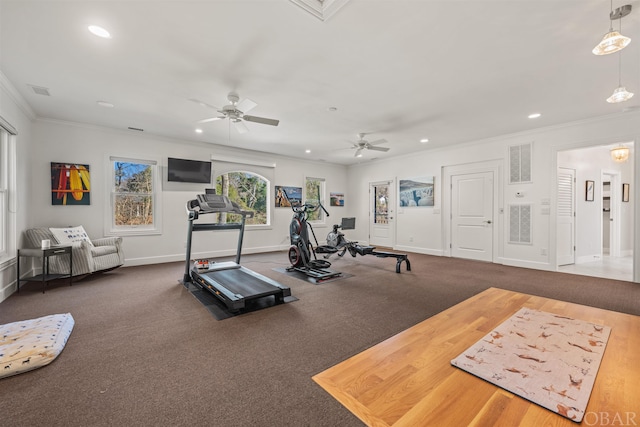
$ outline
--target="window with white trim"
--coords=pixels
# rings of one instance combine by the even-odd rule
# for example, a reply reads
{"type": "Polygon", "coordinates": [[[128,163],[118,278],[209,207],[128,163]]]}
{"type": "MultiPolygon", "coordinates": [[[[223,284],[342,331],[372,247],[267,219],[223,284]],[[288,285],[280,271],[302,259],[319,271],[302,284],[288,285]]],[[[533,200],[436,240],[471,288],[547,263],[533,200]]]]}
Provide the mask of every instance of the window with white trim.
{"type": "Polygon", "coordinates": [[[7,218],[9,213],[8,210],[8,185],[7,187],[9,167],[8,166],[8,132],[2,128],[0,128],[0,259],[6,257],[7,253],[7,218]]]}
{"type": "MultiPolygon", "coordinates": [[[[241,209],[253,212],[253,217],[245,219],[247,226],[254,225],[270,225],[270,218],[269,201],[271,200],[270,193],[270,182],[265,178],[257,174],[251,172],[235,171],[231,171],[217,176],[215,181],[216,187],[216,193],[227,196],[233,201],[239,205],[241,209]]],[[[233,222],[241,222],[240,214],[222,213],[216,214],[218,223],[233,222]]]]}
{"type": "MultiPolygon", "coordinates": [[[[325,191],[325,179],[323,178],[305,177],[305,202],[317,204],[318,201],[322,202],[325,191]]],[[[320,223],[324,223],[325,219],[325,213],[320,207],[318,210],[309,213],[308,220],[309,222],[320,223]]]]}
{"type": "Polygon", "coordinates": [[[110,183],[111,191],[109,217],[110,223],[106,234],[118,235],[135,234],[157,234],[161,232],[161,195],[160,172],[158,166],[158,162],[154,160],[110,157],[110,183]]]}
{"type": "Polygon", "coordinates": [[[15,257],[16,247],[16,236],[15,232],[17,215],[16,197],[17,193],[16,184],[16,139],[17,131],[0,116],[0,264],[15,257]]]}
{"type": "MultiPolygon", "coordinates": [[[[247,230],[271,229],[271,218],[273,218],[274,200],[274,191],[275,171],[276,164],[265,159],[237,158],[218,155],[212,155],[211,159],[213,166],[215,181],[216,193],[226,195],[243,209],[254,211],[254,218],[247,218],[247,230]],[[227,176],[227,181],[223,182],[223,176],[227,176]],[[230,187],[224,189],[224,184],[230,187]]],[[[226,216],[226,222],[239,222],[239,217],[234,219],[230,214],[226,216]]],[[[225,220],[225,215],[215,215],[214,221],[221,222],[225,220]]]]}

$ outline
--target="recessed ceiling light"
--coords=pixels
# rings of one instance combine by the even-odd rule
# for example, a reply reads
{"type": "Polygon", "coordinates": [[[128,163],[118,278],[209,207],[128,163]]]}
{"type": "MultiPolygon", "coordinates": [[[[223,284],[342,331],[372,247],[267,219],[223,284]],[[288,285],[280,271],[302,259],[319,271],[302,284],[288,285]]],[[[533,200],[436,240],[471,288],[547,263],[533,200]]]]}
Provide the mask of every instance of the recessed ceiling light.
{"type": "Polygon", "coordinates": [[[424,139],[420,139],[421,144],[422,143],[426,143],[429,142],[429,139],[427,138],[422,138],[424,139]]]}
{"type": "Polygon", "coordinates": [[[199,134],[203,133],[203,130],[199,128],[198,128],[194,130],[196,131],[195,132],[199,134]]]}
{"type": "Polygon", "coordinates": [[[106,38],[111,38],[111,36],[109,32],[105,29],[99,26],[93,25],[89,25],[88,29],[91,33],[99,37],[106,38]]]}
{"type": "Polygon", "coordinates": [[[114,104],[104,101],[97,101],[97,104],[102,107],[109,108],[114,108],[114,104]]]}
{"type": "Polygon", "coordinates": [[[541,113],[533,113],[528,116],[529,119],[539,118],[541,115],[541,113]]]}
{"type": "Polygon", "coordinates": [[[310,149],[306,149],[305,152],[305,153],[309,154],[307,153],[311,153],[311,150],[310,149]]]}

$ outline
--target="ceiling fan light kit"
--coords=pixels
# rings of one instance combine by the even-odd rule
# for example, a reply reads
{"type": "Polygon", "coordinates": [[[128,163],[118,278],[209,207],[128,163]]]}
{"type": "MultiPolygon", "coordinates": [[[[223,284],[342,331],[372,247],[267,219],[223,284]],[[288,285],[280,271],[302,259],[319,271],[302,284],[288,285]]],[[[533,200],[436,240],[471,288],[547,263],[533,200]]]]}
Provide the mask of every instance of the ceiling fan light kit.
{"type": "Polygon", "coordinates": [[[219,108],[196,99],[190,99],[190,101],[200,104],[202,106],[216,110],[221,115],[200,120],[196,123],[205,123],[225,119],[229,119],[239,133],[247,133],[249,130],[245,124],[245,121],[274,126],[278,126],[279,120],[249,115],[245,114],[256,107],[257,103],[247,98],[240,100],[239,95],[235,92],[231,92],[226,96],[230,103],[222,108],[219,108]]]}
{"type": "Polygon", "coordinates": [[[379,144],[387,143],[388,141],[384,139],[380,139],[372,142],[370,142],[364,139],[366,133],[358,133],[358,141],[354,142],[349,141],[352,145],[352,148],[356,150],[354,157],[362,157],[363,153],[363,150],[368,150],[387,152],[390,149],[387,147],[378,147],[379,144]]]}

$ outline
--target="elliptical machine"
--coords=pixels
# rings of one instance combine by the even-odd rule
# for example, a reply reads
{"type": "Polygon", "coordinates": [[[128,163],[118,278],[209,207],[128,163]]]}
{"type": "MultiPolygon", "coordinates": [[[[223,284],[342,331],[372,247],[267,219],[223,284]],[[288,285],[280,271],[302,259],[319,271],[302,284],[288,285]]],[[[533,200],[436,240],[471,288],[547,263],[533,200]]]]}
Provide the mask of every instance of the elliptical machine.
{"type": "MultiPolygon", "coordinates": [[[[287,268],[287,271],[299,271],[318,281],[326,280],[340,275],[342,273],[328,269],[331,265],[330,261],[318,259],[316,253],[323,253],[328,254],[338,252],[335,248],[327,245],[319,246],[312,226],[308,221],[309,214],[316,211],[321,208],[328,218],[329,214],[319,200],[317,204],[306,202],[303,204],[290,203],[294,214],[290,226],[290,247],[288,252],[288,256],[291,266],[287,268]],[[315,249],[310,239],[309,230],[315,242],[315,249]]],[[[285,191],[285,197],[288,197],[285,191]]]]}

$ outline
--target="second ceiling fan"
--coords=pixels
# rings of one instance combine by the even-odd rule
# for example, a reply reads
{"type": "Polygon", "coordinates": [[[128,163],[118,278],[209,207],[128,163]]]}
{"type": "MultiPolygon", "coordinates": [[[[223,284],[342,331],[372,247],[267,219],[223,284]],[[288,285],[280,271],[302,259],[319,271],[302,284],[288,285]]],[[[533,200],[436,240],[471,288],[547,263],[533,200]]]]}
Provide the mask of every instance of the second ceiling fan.
{"type": "Polygon", "coordinates": [[[228,119],[232,122],[239,133],[247,133],[249,130],[243,121],[253,122],[273,126],[279,125],[279,120],[248,115],[246,113],[256,107],[257,103],[247,98],[240,101],[239,95],[235,92],[230,92],[227,97],[229,104],[219,108],[204,102],[196,99],[189,99],[207,108],[215,109],[221,115],[200,120],[196,123],[206,123],[219,120],[228,119]]]}
{"type": "Polygon", "coordinates": [[[363,138],[367,135],[364,133],[358,133],[358,140],[354,142],[350,141],[353,149],[356,149],[354,156],[357,157],[361,157],[363,150],[369,150],[385,152],[389,150],[389,147],[378,147],[377,145],[389,142],[385,139],[381,139],[370,142],[363,138]]]}

